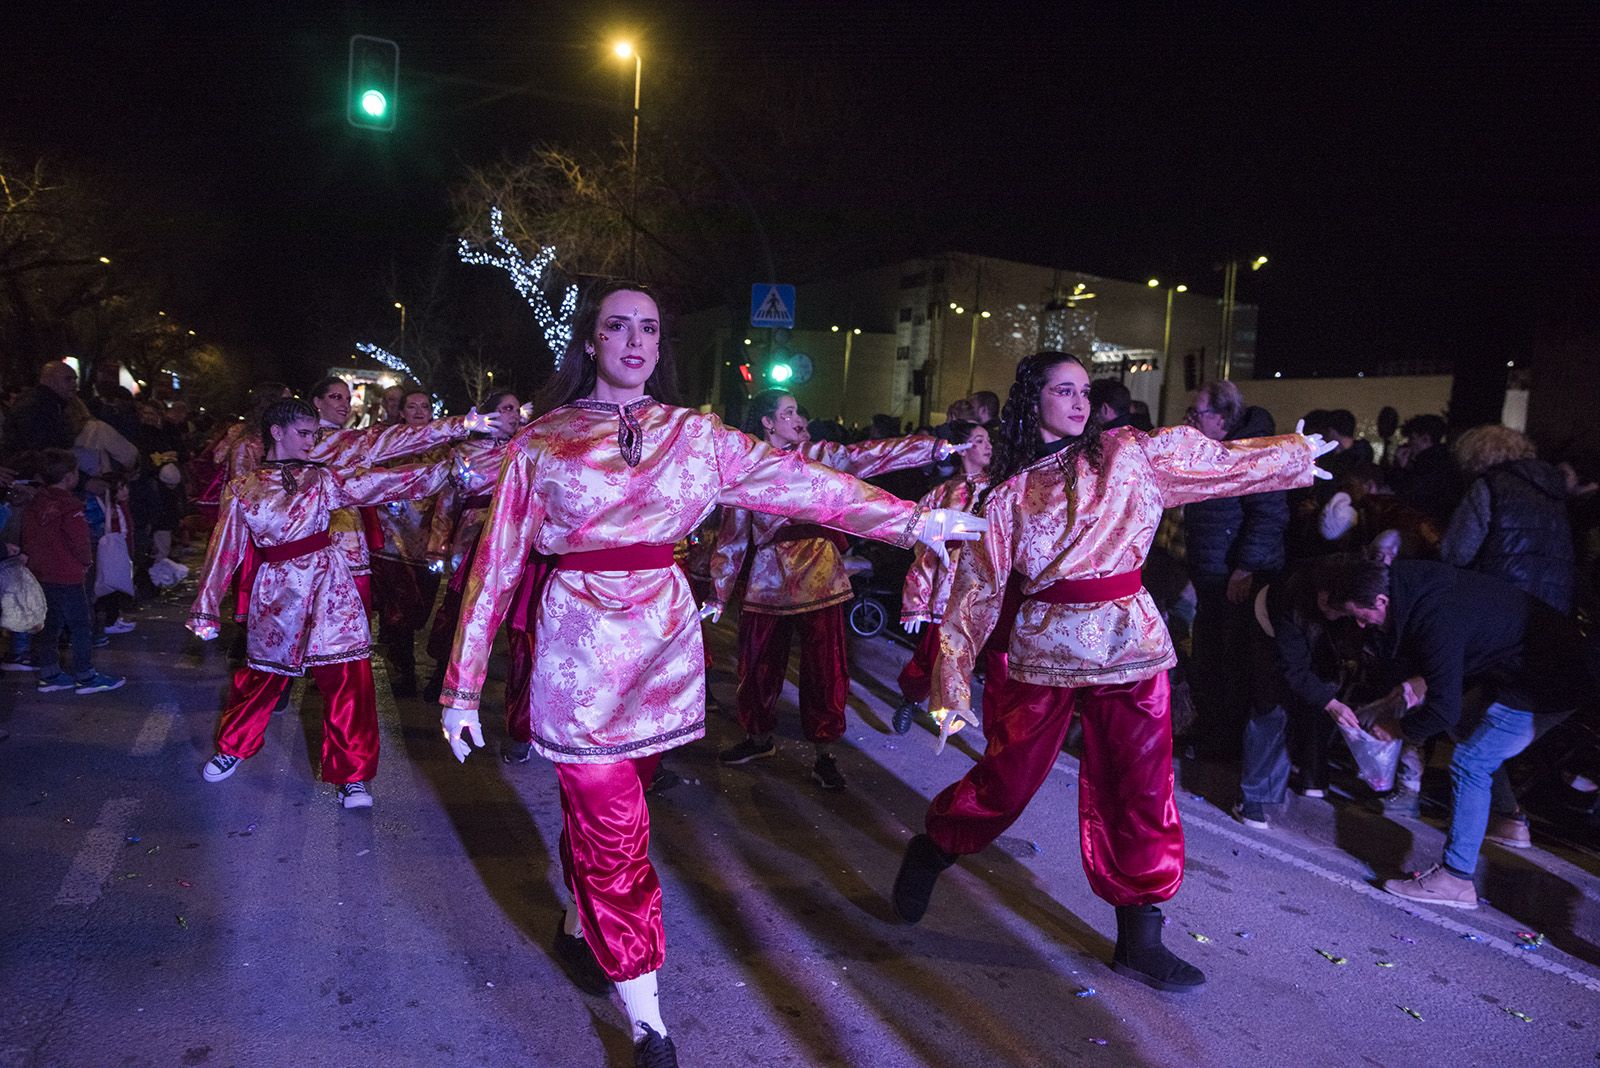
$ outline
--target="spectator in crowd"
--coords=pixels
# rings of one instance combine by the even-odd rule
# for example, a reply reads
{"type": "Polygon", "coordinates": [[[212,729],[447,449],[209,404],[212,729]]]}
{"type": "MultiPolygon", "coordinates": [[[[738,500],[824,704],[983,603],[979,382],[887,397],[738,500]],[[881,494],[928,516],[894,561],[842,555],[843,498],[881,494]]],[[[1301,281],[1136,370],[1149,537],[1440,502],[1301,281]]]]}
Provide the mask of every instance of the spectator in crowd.
{"type": "Polygon", "coordinates": [[[1375,455],[1370,443],[1356,436],[1356,418],[1348,409],[1336,409],[1325,412],[1320,432],[1326,439],[1337,444],[1334,451],[1320,458],[1319,465],[1332,474],[1334,480],[1319,482],[1315,488],[1319,501],[1325,503],[1334,491],[1333,487],[1339,479],[1354,470],[1374,465],[1375,455]]]}
{"type": "Polygon", "coordinates": [[[118,689],[125,680],[97,672],[92,665],[92,634],[89,599],[84,584],[94,558],[82,500],[74,491],[79,478],[75,454],[65,449],[47,449],[42,454],[38,477],[43,487],[25,509],[21,531],[23,552],[46,597],[47,613],[44,627],[32,644],[40,694],[73,688],[79,695],[118,689]],[[74,673],[63,672],[58,649],[63,629],[70,635],[74,673]]]}
{"type": "Polygon", "coordinates": [[[403,411],[403,406],[407,391],[404,385],[397,384],[385,388],[381,397],[382,410],[380,419],[374,420],[385,425],[398,425],[407,421],[403,411]]]}
{"type": "Polygon", "coordinates": [[[1446,424],[1444,418],[1435,414],[1419,414],[1405,421],[1400,428],[1405,441],[1396,449],[1396,469],[1390,478],[1400,499],[1433,518],[1442,527],[1447,525],[1461,496],[1460,477],[1450,450],[1444,443],[1446,424]]]}
{"type": "MultiPolygon", "coordinates": [[[[1410,879],[1393,879],[1382,884],[1385,891],[1414,901],[1470,910],[1479,903],[1473,879],[1484,838],[1519,849],[1532,844],[1527,826],[1503,766],[1594,694],[1593,648],[1587,648],[1575,622],[1499,578],[1435,562],[1400,560],[1391,565],[1344,554],[1326,559],[1314,577],[1318,607],[1329,620],[1350,618],[1367,631],[1379,656],[1394,665],[1396,676],[1421,675],[1427,687],[1421,703],[1398,719],[1382,718],[1365,726],[1380,739],[1402,738],[1418,745],[1443,732],[1458,739],[1450,767],[1453,801],[1442,863],[1410,879]],[[1462,699],[1468,687],[1480,686],[1488,705],[1468,716],[1462,699]]],[[[1353,711],[1330,708],[1330,714],[1349,726],[1358,722],[1353,711]]]]}
{"type": "MultiPolygon", "coordinates": [[[[1188,504],[1183,511],[1188,572],[1197,596],[1190,678],[1198,717],[1195,745],[1197,753],[1225,758],[1237,755],[1249,701],[1249,666],[1238,651],[1246,647],[1252,623],[1251,602],[1257,583],[1266,581],[1284,565],[1288,509],[1287,494],[1277,491],[1237,497],[1212,498],[1188,504]]],[[[1273,417],[1263,408],[1245,405],[1237,385],[1226,379],[1205,384],[1195,395],[1186,417],[1189,424],[1212,440],[1235,440],[1273,435],[1273,417]]]]}
{"type": "Polygon", "coordinates": [[[1125,384],[1115,378],[1102,378],[1090,383],[1089,400],[1092,410],[1096,412],[1104,425],[1103,429],[1108,430],[1131,425],[1130,415],[1132,396],[1125,384]]]}
{"type": "Polygon", "coordinates": [[[1557,467],[1538,459],[1532,440],[1508,426],[1480,426],[1462,433],[1451,447],[1461,471],[1473,481],[1451,519],[1440,550],[1441,558],[1449,563],[1499,577],[1564,613],[1572,612],[1576,582],[1575,554],[1568,515],[1568,480],[1557,467]]]}
{"type": "Polygon", "coordinates": [[[68,403],[76,397],[77,375],[70,365],[62,361],[48,361],[40,367],[37,385],[24,392],[10,409],[7,421],[6,454],[11,455],[25,451],[52,448],[71,449],[77,434],[68,415],[68,403]]]}
{"type": "Polygon", "coordinates": [[[985,425],[995,421],[998,417],[1000,412],[1000,403],[997,394],[992,391],[985,390],[976,392],[969,399],[972,409],[972,421],[981,425],[985,425]]]}
{"type": "Polygon", "coordinates": [[[1154,424],[1148,403],[1142,400],[1135,399],[1130,401],[1128,425],[1146,434],[1154,430],[1154,424]]]}
{"type": "Polygon", "coordinates": [[[1387,534],[1386,543],[1392,542],[1393,557],[1438,559],[1443,529],[1432,518],[1402,501],[1389,490],[1378,467],[1369,465],[1353,469],[1336,482],[1336,491],[1319,513],[1318,531],[1324,544],[1314,556],[1334,551],[1359,551],[1387,534]]]}

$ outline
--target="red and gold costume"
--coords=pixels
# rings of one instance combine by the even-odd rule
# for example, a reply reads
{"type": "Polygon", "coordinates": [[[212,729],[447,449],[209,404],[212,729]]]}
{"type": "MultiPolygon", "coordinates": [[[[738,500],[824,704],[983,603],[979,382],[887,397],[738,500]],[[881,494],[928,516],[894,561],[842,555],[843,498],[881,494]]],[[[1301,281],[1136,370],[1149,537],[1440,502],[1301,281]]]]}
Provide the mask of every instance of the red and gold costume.
{"type": "MultiPolygon", "coordinates": [[[[381,537],[371,546],[370,564],[373,578],[372,605],[391,670],[391,683],[399,696],[415,691],[415,636],[427,623],[438,589],[440,575],[429,569],[429,541],[437,497],[419,500],[391,501],[373,511],[381,537]]],[[[418,463],[431,464],[446,460],[450,454],[444,447],[435,447],[415,458],[418,463]]]]}
{"type": "MultiPolygon", "coordinates": [[[[854,596],[841,556],[845,539],[812,523],[796,524],[780,516],[754,514],[748,507],[725,509],[710,567],[714,601],[726,606],[749,557],[749,575],[740,613],[737,706],[740,723],[751,736],[770,734],[776,724],[776,705],[786,673],[792,636],[799,631],[801,647],[799,695],[803,733],[808,740],[824,744],[843,736],[848,686],[844,605],[854,596]]],[[[793,450],[806,459],[862,479],[933,462],[940,441],[929,435],[842,445],[821,440],[793,450]]]]}
{"type": "MultiPolygon", "coordinates": [[[[956,542],[946,546],[951,561],[948,565],[926,546],[918,545],[903,584],[901,604],[902,620],[926,623],[912,657],[900,673],[898,684],[905,700],[921,703],[926,700],[931,690],[932,666],[938,647],[940,625],[954,577],[954,564],[962,543],[956,542]]],[[[978,495],[988,483],[987,477],[961,474],[942,483],[922,497],[919,504],[928,509],[945,508],[974,512],[978,495]]],[[[997,667],[1003,674],[1004,650],[986,658],[986,690],[997,688],[1000,680],[995,674],[997,667]]]]}
{"type": "Polygon", "coordinates": [[[766,510],[907,546],[922,527],[921,509],[794,453],[779,452],[696,411],[663,405],[645,397],[622,405],[582,398],[543,416],[514,437],[471,572],[443,698],[452,707],[477,708],[495,632],[514,600],[532,619],[535,655],[530,700],[532,746],[559,766],[564,818],[561,851],[568,881],[598,963],[612,980],[625,981],[658,969],[663,958],[659,884],[648,860],[648,817],[643,791],[658,754],[704,734],[704,667],[700,620],[686,579],[671,549],[720,504],[766,510]],[[547,568],[530,561],[530,553],[552,558],[547,568]]]}
{"type": "Polygon", "coordinates": [[[1176,662],[1170,636],[1138,577],[1164,509],[1205,498],[1288,489],[1311,482],[1313,450],[1299,434],[1218,443],[1185,426],[1144,435],[1128,428],[1105,432],[1097,471],[1080,456],[1069,466],[1058,453],[1044,457],[995,489],[985,507],[988,530],[980,542],[962,549],[941,630],[940,651],[934,667],[933,703],[937,709],[964,711],[970,707],[970,671],[992,630],[1003,624],[1001,602],[1009,578],[1017,581],[1022,598],[1009,638],[1007,683],[984,705],[985,754],[966,776],[936,797],[927,812],[927,835],[947,854],[970,854],[981,849],[1012,824],[1046,778],[1076,710],[1083,716],[1084,739],[1079,806],[1083,863],[1093,890],[1113,905],[1149,905],[1170,899],[1183,879],[1183,838],[1174,798],[1167,670],[1176,662]]]}
{"type": "Polygon", "coordinates": [[[193,629],[220,625],[220,604],[235,572],[249,555],[258,560],[251,581],[246,667],[235,673],[233,690],[219,726],[218,751],[243,758],[258,752],[272,708],[293,678],[311,672],[327,700],[322,769],[325,782],[342,783],[371,778],[377,767],[378,736],[369,662],[370,642],[366,613],[351,576],[347,559],[329,537],[330,518],[337,510],[429,495],[443,485],[447,464],[343,474],[314,463],[266,461],[232,486],[210,546],[190,618],[193,629]]]}

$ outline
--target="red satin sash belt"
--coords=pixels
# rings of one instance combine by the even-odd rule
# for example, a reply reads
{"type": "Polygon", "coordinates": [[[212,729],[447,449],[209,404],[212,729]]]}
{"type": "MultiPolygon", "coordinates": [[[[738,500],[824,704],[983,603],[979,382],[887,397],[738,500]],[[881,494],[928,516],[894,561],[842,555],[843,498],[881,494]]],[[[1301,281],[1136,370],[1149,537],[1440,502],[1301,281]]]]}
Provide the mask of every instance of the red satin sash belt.
{"type": "Polygon", "coordinates": [[[1142,588],[1141,571],[1134,571],[1098,578],[1077,580],[1069,579],[1060,580],[1034,593],[1026,595],[1025,599],[1041,601],[1051,604],[1085,604],[1112,601],[1137,594],[1142,588]]]}
{"type": "Polygon", "coordinates": [[[555,558],[555,569],[561,570],[591,572],[598,571],[639,571],[665,569],[674,566],[674,545],[637,544],[621,547],[561,555],[555,558]]]}
{"type": "Polygon", "coordinates": [[[256,551],[265,562],[280,563],[306,556],[332,545],[329,530],[324,530],[293,541],[270,546],[262,545],[255,545],[256,551]]]}

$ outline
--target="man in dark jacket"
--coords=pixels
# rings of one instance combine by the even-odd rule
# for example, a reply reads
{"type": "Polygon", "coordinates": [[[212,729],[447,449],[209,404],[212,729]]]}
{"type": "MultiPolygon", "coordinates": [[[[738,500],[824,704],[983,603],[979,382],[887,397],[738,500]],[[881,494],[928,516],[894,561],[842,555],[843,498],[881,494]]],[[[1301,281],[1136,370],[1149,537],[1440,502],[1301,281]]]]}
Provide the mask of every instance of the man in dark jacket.
{"type": "Polygon", "coordinates": [[[71,366],[61,361],[50,361],[41,366],[37,385],[24,392],[8,414],[6,426],[5,455],[11,455],[25,451],[53,448],[71,449],[75,436],[67,416],[67,404],[77,389],[77,375],[71,366]]]}
{"type": "MultiPolygon", "coordinates": [[[[1270,492],[1237,497],[1209,499],[1184,506],[1185,560],[1196,594],[1191,681],[1198,718],[1196,749],[1207,756],[1230,757],[1237,754],[1249,706],[1250,686],[1248,658],[1239,653],[1247,647],[1252,623],[1249,603],[1255,589],[1283,567],[1289,512],[1286,492],[1270,492]]],[[[1232,440],[1274,434],[1272,415],[1260,407],[1246,407],[1236,385],[1227,380],[1210,383],[1197,392],[1188,413],[1188,423],[1215,440],[1232,440]]]]}
{"type": "Polygon", "coordinates": [[[1497,464],[1475,479],[1455,511],[1440,546],[1440,558],[1448,563],[1499,577],[1567,615],[1573,609],[1577,577],[1575,552],[1568,510],[1568,486],[1564,474],[1553,465],[1534,457],[1497,464]]]}
{"type": "Polygon", "coordinates": [[[1496,578],[1431,561],[1396,560],[1391,566],[1349,555],[1327,559],[1314,577],[1318,607],[1328,619],[1352,618],[1372,635],[1375,651],[1405,675],[1419,675],[1427,682],[1424,700],[1398,720],[1380,720],[1368,727],[1379,738],[1402,738],[1419,744],[1442,732],[1458,739],[1451,764],[1453,803],[1443,863],[1414,878],[1385,881],[1383,889],[1397,896],[1447,907],[1470,909],[1478,905],[1473,878],[1484,837],[1516,846],[1530,841],[1503,765],[1595,694],[1595,649],[1587,645],[1576,624],[1540,601],[1496,578]],[[1463,714],[1463,691],[1470,686],[1481,686],[1489,703],[1480,714],[1463,714]]]}
{"type": "Polygon", "coordinates": [[[1406,439],[1400,450],[1399,466],[1391,475],[1392,484],[1401,500],[1428,515],[1442,526],[1448,523],[1461,494],[1460,476],[1449,448],[1443,443],[1447,425],[1441,416],[1434,414],[1420,414],[1409,419],[1402,425],[1401,432],[1406,439]]]}

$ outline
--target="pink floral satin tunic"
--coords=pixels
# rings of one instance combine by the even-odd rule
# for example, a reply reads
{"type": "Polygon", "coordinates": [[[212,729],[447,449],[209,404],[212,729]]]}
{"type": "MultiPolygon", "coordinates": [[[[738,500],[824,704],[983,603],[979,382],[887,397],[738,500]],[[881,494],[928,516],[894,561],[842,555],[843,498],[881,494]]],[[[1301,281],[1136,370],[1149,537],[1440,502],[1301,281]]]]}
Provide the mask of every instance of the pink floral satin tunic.
{"type": "Polygon", "coordinates": [[[452,568],[462,561],[479,534],[488,514],[488,505],[465,506],[467,501],[490,494],[497,483],[508,448],[508,443],[482,438],[457,444],[451,454],[451,475],[433,510],[426,553],[430,560],[444,561],[452,568]]]}
{"type": "MultiPolygon", "coordinates": [[[[925,545],[918,545],[903,584],[901,615],[938,623],[942,620],[954,575],[954,564],[963,542],[949,542],[945,548],[952,562],[948,567],[925,545]]],[[[919,502],[926,509],[946,508],[972,512],[977,496],[989,481],[983,476],[972,477],[963,474],[945,481],[925,495],[919,502]]]]}
{"type": "MultiPolygon", "coordinates": [[[[789,516],[900,545],[911,545],[920,527],[920,508],[792,452],[779,452],[694,410],[666,406],[646,397],[621,406],[591,399],[577,400],[538,419],[514,437],[467,583],[461,620],[445,682],[444,704],[477,708],[493,640],[532,552],[558,555],[645,545],[673,545],[689,535],[719,503],[789,516]]],[[[552,762],[606,763],[658,753],[701,737],[704,732],[704,657],[699,616],[682,568],[671,566],[651,570],[590,572],[558,569],[551,572],[535,606],[531,711],[533,746],[552,762]]]]}
{"type": "MultiPolygon", "coordinates": [[[[1312,482],[1312,454],[1304,437],[1292,435],[1218,442],[1189,427],[1171,427],[1146,435],[1127,427],[1105,432],[1098,471],[1079,456],[1070,469],[1059,454],[1045,457],[994,489],[983,508],[989,527],[981,540],[965,546],[957,562],[934,669],[933,708],[970,709],[970,676],[978,654],[998,622],[1007,580],[1015,572],[1025,597],[1061,580],[1101,578],[1142,569],[1164,509],[1203,499],[1288,489],[1312,482]]],[[[1054,604],[1028,599],[1019,607],[1009,645],[1009,677],[1034,684],[1064,687],[1141,681],[1176,663],[1170,638],[1150,595],[1142,589],[1130,597],[1088,604],[1054,604]]]]}
{"type": "MultiPolygon", "coordinates": [[[[440,489],[448,473],[448,463],[344,473],[315,464],[265,462],[233,485],[210,542],[196,598],[190,613],[191,622],[220,623],[220,605],[250,541],[265,548],[298,541],[329,529],[330,516],[340,509],[429,496],[440,489]]],[[[371,654],[367,618],[345,556],[335,544],[283,562],[262,561],[255,574],[247,636],[247,656],[250,667],[277,674],[302,676],[306,666],[362,659],[371,654]]]]}
{"type": "MultiPolygon", "coordinates": [[[[725,508],[710,566],[714,601],[727,605],[746,561],[750,555],[750,570],[741,610],[751,613],[785,615],[814,611],[850,600],[852,591],[838,546],[827,537],[795,537],[794,525],[780,515],[755,515],[746,508],[725,508]]],[[[847,446],[824,441],[812,442],[795,450],[811,461],[862,479],[932,462],[939,440],[927,435],[877,440],[847,446]]]]}
{"type": "MultiPolygon", "coordinates": [[[[379,425],[357,429],[343,429],[324,423],[318,427],[316,443],[308,454],[310,459],[340,471],[371,467],[387,462],[415,456],[437,446],[468,437],[467,417],[443,418],[418,427],[401,424],[379,425]]],[[[331,530],[334,543],[343,552],[351,575],[370,574],[369,548],[360,516],[354,508],[342,508],[333,513],[331,530]]]]}

